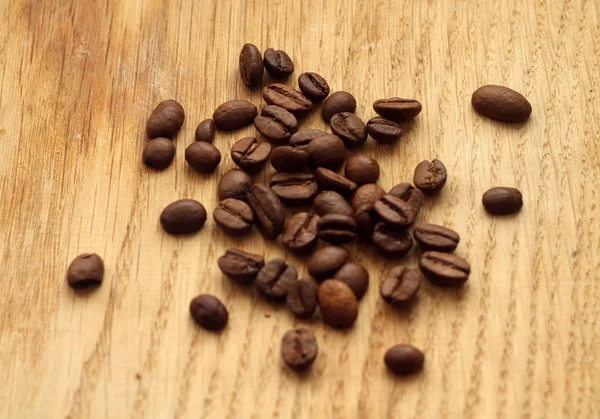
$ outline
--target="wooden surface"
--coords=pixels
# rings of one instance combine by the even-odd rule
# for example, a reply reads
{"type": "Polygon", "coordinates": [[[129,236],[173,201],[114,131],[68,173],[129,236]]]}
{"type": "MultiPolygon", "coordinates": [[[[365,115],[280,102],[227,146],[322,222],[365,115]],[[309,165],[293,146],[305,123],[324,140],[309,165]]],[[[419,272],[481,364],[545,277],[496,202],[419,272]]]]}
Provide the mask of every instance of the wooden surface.
{"type": "MultiPolygon", "coordinates": [[[[600,209],[600,101],[600,6],[596,0],[384,1],[221,1],[7,1],[0,3],[3,24],[0,30],[0,177],[0,416],[8,418],[185,417],[225,418],[304,417],[351,418],[596,418],[600,416],[600,209]],[[285,254],[279,242],[269,243],[256,233],[244,238],[231,238],[215,227],[211,216],[200,234],[179,239],[164,234],[158,223],[159,211],[178,198],[198,198],[212,214],[217,179],[233,165],[227,150],[236,139],[255,132],[253,127],[216,137],[224,158],[216,174],[195,174],[185,163],[184,150],[192,141],[196,124],[227,99],[244,98],[261,105],[260,90],[249,90],[240,82],[236,61],[244,42],[287,50],[297,65],[291,84],[303,70],[321,73],[335,90],[349,90],[358,100],[357,114],[365,120],[374,115],[371,105],[375,99],[397,95],[421,100],[424,110],[398,145],[378,148],[371,139],[362,151],[378,158],[383,168],[380,183],[386,189],[401,181],[411,180],[414,166],[423,159],[440,158],[448,167],[449,181],[440,196],[428,201],[419,219],[454,227],[463,238],[457,252],[469,261],[473,270],[468,284],[460,292],[423,285],[418,303],[409,311],[393,310],[379,299],[377,285],[382,273],[395,264],[368,249],[353,252],[371,273],[371,285],[354,328],[344,333],[310,322],[321,349],[313,371],[300,377],[283,367],[279,353],[283,332],[302,322],[223,277],[215,262],[226,248],[235,246],[271,257],[285,254]],[[141,165],[145,121],[158,101],[174,98],[186,108],[186,122],[176,140],[176,162],[159,174],[141,165]],[[532,119],[523,126],[505,125],[479,117],[470,107],[470,95],[480,84],[505,84],[523,93],[533,105],[532,119]],[[77,296],[65,284],[68,263],[81,252],[99,252],[106,264],[105,284],[95,292],[77,296]],[[230,324],[222,334],[212,334],[194,327],[187,310],[190,299],[203,291],[216,294],[230,307],[230,324]],[[427,358],[424,373],[398,380],[386,372],[381,359],[388,346],[404,342],[423,348],[427,358]],[[494,185],[516,186],[524,192],[525,204],[518,217],[486,216],[480,203],[482,192],[494,185]]],[[[300,126],[325,128],[316,111],[300,126]]],[[[302,260],[286,255],[304,274],[302,260]]],[[[416,264],[417,249],[403,263],[416,264]]],[[[256,178],[267,181],[270,169],[256,178]]]]}

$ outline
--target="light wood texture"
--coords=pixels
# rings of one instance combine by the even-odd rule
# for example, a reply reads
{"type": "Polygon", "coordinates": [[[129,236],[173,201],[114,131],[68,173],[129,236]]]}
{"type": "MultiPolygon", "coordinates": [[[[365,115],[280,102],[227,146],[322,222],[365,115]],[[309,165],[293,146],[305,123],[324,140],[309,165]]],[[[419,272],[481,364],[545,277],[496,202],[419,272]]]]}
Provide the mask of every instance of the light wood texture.
{"type": "MultiPolygon", "coordinates": [[[[328,1],[121,1],[4,1],[0,3],[3,24],[0,30],[0,177],[0,417],[15,418],[225,417],[432,418],[597,418],[600,414],[600,142],[600,5],[592,0],[328,1]],[[414,166],[423,159],[441,158],[448,168],[449,180],[441,195],[428,201],[419,219],[454,227],[463,238],[457,252],[470,262],[473,274],[460,292],[423,285],[418,303],[409,311],[393,310],[378,297],[378,280],[395,263],[362,246],[353,256],[371,272],[371,284],[354,329],[337,332],[317,322],[297,322],[285,309],[262,301],[251,289],[237,287],[221,275],[215,260],[230,246],[262,253],[268,258],[283,254],[304,273],[303,260],[286,254],[279,242],[266,242],[257,232],[245,238],[227,237],[210,219],[199,234],[183,238],[167,236],[157,219],[165,205],[179,198],[198,198],[212,214],[218,177],[232,166],[228,145],[256,131],[251,127],[232,133],[218,133],[216,144],[224,156],[217,173],[208,176],[195,173],[185,164],[184,149],[192,142],[195,126],[225,100],[243,98],[261,105],[260,90],[245,88],[238,75],[238,54],[244,42],[287,50],[297,65],[291,85],[303,70],[321,73],[335,90],[350,90],[358,100],[357,114],[365,120],[373,116],[372,101],[396,95],[419,99],[425,109],[398,145],[378,148],[371,139],[362,151],[381,161],[383,188],[411,179],[414,166]],[[145,121],[158,101],[174,98],[186,109],[186,122],[176,140],[176,162],[165,172],[153,172],[141,165],[145,121]],[[482,84],[504,84],[524,94],[534,106],[531,121],[521,126],[500,124],[476,115],[470,105],[471,93],[482,84]],[[284,368],[279,355],[281,337],[290,327],[308,323],[317,334],[321,350],[313,370],[301,377],[284,368]],[[68,262],[82,252],[99,252],[106,264],[105,284],[95,292],[77,296],[65,284],[68,262]],[[230,309],[230,326],[220,335],[195,328],[188,313],[189,301],[202,291],[218,295],[230,309]],[[426,370],[412,378],[398,379],[387,373],[381,360],[387,347],[405,341],[425,350],[426,370]],[[516,186],[524,192],[525,205],[516,217],[489,217],[480,204],[482,193],[493,185],[516,186]]],[[[325,128],[317,111],[300,126],[325,128]]],[[[415,265],[417,251],[401,263],[415,265]]],[[[271,168],[256,178],[268,181],[271,168]]]]}

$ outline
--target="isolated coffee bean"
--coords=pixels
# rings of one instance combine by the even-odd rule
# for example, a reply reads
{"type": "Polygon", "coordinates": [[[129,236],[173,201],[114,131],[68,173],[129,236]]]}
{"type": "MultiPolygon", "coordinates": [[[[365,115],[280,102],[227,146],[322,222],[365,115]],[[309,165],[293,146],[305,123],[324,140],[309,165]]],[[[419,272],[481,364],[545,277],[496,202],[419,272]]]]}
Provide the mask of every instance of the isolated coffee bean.
{"type": "Polygon", "coordinates": [[[300,75],[298,79],[298,84],[300,89],[305,96],[314,101],[320,101],[326,98],[329,94],[330,90],[329,86],[327,82],[323,77],[316,73],[312,72],[305,72],[300,75]]]}
{"type": "Polygon", "coordinates": [[[160,221],[163,228],[166,232],[174,235],[194,233],[200,230],[203,226],[207,218],[207,214],[203,205],[198,201],[190,199],[182,199],[169,204],[162,212],[160,216],[160,221]]]}
{"type": "Polygon", "coordinates": [[[280,172],[293,172],[302,170],[309,164],[309,154],[307,151],[300,148],[296,148],[289,146],[281,146],[273,149],[270,156],[270,162],[274,169],[280,172]]]}
{"type": "Polygon", "coordinates": [[[376,160],[366,155],[354,155],[347,160],[345,167],[345,176],[359,185],[372,183],[376,183],[379,178],[380,172],[380,166],[376,160]]]}
{"type": "Polygon", "coordinates": [[[235,130],[252,124],[258,113],[256,106],[245,100],[230,100],[218,106],[213,115],[213,119],[217,128],[223,130],[235,130]]]}
{"type": "Polygon", "coordinates": [[[303,318],[309,318],[314,314],[317,304],[317,288],[311,279],[300,279],[288,288],[286,299],[286,304],[288,308],[296,317],[303,318]]]}
{"type": "Polygon", "coordinates": [[[417,270],[408,268],[404,266],[399,265],[392,268],[385,276],[380,287],[380,295],[386,302],[394,306],[403,307],[413,301],[420,287],[421,281],[421,275],[417,270]]]}
{"type": "Polygon", "coordinates": [[[220,201],[229,198],[233,198],[245,201],[248,199],[246,195],[253,183],[252,177],[245,172],[239,169],[232,169],[224,174],[219,181],[217,188],[217,194],[220,201]]]}
{"type": "Polygon", "coordinates": [[[318,234],[320,239],[333,244],[340,244],[349,242],[357,239],[358,237],[356,231],[356,223],[353,217],[340,214],[328,214],[320,217],[318,224],[318,234]]]}
{"type": "Polygon", "coordinates": [[[415,239],[424,250],[432,250],[444,252],[451,252],[455,250],[460,240],[459,235],[454,231],[445,227],[437,225],[424,223],[419,225],[414,229],[413,234],[415,239]]]}
{"type": "Polygon", "coordinates": [[[328,134],[324,131],[319,129],[304,129],[306,130],[301,130],[295,133],[290,137],[289,144],[291,147],[304,149],[307,150],[308,145],[313,139],[323,135],[328,134]]]}
{"type": "Polygon", "coordinates": [[[213,216],[215,221],[222,229],[231,234],[241,234],[248,231],[252,227],[254,219],[254,214],[248,204],[243,201],[231,198],[229,198],[220,202],[213,212],[213,216]]]}
{"type": "Polygon", "coordinates": [[[311,249],[317,241],[318,227],[319,216],[304,212],[300,212],[289,218],[282,234],[282,241],[284,246],[292,251],[301,252],[311,249]]]}
{"type": "Polygon", "coordinates": [[[159,137],[148,141],[144,148],[142,158],[144,164],[148,167],[161,170],[168,167],[173,161],[175,154],[175,147],[173,143],[169,138],[159,137]]]}
{"type": "Polygon", "coordinates": [[[392,188],[387,194],[397,197],[410,204],[415,210],[417,215],[420,210],[424,202],[425,198],[422,192],[414,187],[408,183],[400,183],[392,188]]]}
{"type": "Polygon", "coordinates": [[[357,116],[350,112],[341,112],[332,116],[329,122],[333,133],[342,139],[347,147],[356,147],[362,145],[367,139],[367,131],[364,123],[357,116]]]}
{"type": "Polygon", "coordinates": [[[318,302],[321,315],[324,322],[330,326],[338,328],[343,328],[352,326],[355,322],[358,315],[358,302],[355,295],[348,285],[340,281],[333,279],[328,279],[319,286],[318,293],[318,302]]]}
{"type": "Polygon", "coordinates": [[[147,122],[146,128],[146,132],[149,138],[152,139],[159,137],[173,138],[181,128],[185,118],[185,113],[183,108],[179,103],[174,100],[167,100],[158,104],[156,108],[152,112],[147,122]]]}
{"type": "Polygon", "coordinates": [[[313,173],[289,172],[278,172],[271,178],[270,185],[271,188],[279,198],[289,203],[300,203],[309,201],[320,192],[313,173]]]}
{"type": "Polygon", "coordinates": [[[453,254],[434,251],[427,251],[421,257],[419,267],[422,273],[434,284],[446,287],[458,287],[464,284],[468,279],[470,268],[469,264],[463,259],[453,254]]]}
{"type": "Polygon", "coordinates": [[[263,60],[264,67],[270,75],[276,78],[286,78],[294,72],[294,66],[293,62],[287,53],[281,50],[275,50],[272,48],[268,48],[264,53],[264,62],[263,60]]]}
{"type": "Polygon", "coordinates": [[[378,222],[375,226],[371,238],[373,243],[378,249],[391,256],[401,257],[407,254],[413,246],[413,240],[408,231],[403,229],[396,230],[382,222],[378,222]]]}
{"type": "Polygon", "coordinates": [[[532,111],[531,105],[523,95],[509,88],[495,85],[487,85],[479,88],[472,94],[472,106],[478,113],[489,118],[505,122],[523,122],[528,119],[532,111]]]}
{"type": "Polygon", "coordinates": [[[207,294],[196,296],[190,303],[190,313],[195,322],[200,326],[208,330],[217,331],[222,330],[226,325],[228,321],[228,311],[221,301],[215,296],[207,294]]]}
{"type": "Polygon", "coordinates": [[[247,200],[254,212],[255,216],[255,221],[259,229],[264,236],[269,239],[275,239],[283,230],[286,220],[286,212],[281,202],[275,193],[269,188],[261,184],[254,184],[247,194],[247,200]]]}
{"type": "Polygon", "coordinates": [[[281,301],[286,299],[287,291],[297,280],[297,272],[295,268],[289,265],[282,259],[276,258],[266,263],[257,275],[255,283],[258,290],[265,298],[274,301],[281,301]]]}
{"type": "Polygon", "coordinates": [[[301,327],[288,331],[283,337],[281,351],[282,358],[286,365],[295,370],[304,370],[312,365],[318,353],[318,347],[316,338],[313,332],[309,328],[301,327]]]}
{"type": "Polygon", "coordinates": [[[322,107],[321,111],[323,120],[328,124],[334,115],[339,113],[346,112],[354,113],[356,109],[356,100],[353,95],[347,92],[343,91],[339,91],[334,93],[325,100],[322,107]]]}
{"type": "Polygon", "coordinates": [[[378,185],[373,183],[360,186],[355,193],[352,200],[352,209],[357,210],[360,208],[366,208],[370,211],[378,200],[385,195],[385,190],[378,185]]]}
{"type": "Polygon", "coordinates": [[[406,375],[415,373],[423,369],[424,359],[424,354],[418,349],[409,345],[396,345],[388,350],[385,354],[384,358],[384,362],[389,370],[396,375],[406,375]]]}
{"type": "Polygon", "coordinates": [[[271,145],[265,142],[259,143],[255,137],[245,137],[236,142],[231,149],[231,155],[232,159],[237,166],[246,171],[252,173],[261,169],[269,158],[271,151],[271,145]]]}
{"type": "Polygon", "coordinates": [[[351,195],[357,188],[357,184],[349,179],[329,169],[320,167],[316,171],[316,178],[319,185],[322,190],[331,190],[345,196],[351,195]]]}
{"type": "Polygon", "coordinates": [[[85,253],[76,257],[70,264],[67,271],[67,282],[70,287],[74,289],[79,289],[100,286],[103,280],[104,272],[104,264],[102,259],[96,254],[85,253]]]}
{"type": "Polygon", "coordinates": [[[391,143],[397,141],[401,136],[403,132],[401,126],[396,122],[380,117],[374,117],[367,122],[366,127],[368,134],[379,143],[391,143]]]}
{"type": "Polygon", "coordinates": [[[414,176],[414,182],[415,186],[424,192],[432,192],[440,190],[445,185],[447,177],[446,169],[444,165],[441,161],[435,159],[430,162],[426,160],[419,163],[415,169],[414,176]]]}
{"type": "Polygon", "coordinates": [[[482,198],[482,202],[485,209],[491,214],[502,215],[512,214],[518,212],[521,208],[523,204],[523,198],[521,193],[518,189],[507,187],[494,187],[485,192],[482,198]]]}
{"type": "Polygon", "coordinates": [[[188,164],[197,171],[204,174],[212,173],[220,163],[221,159],[221,154],[219,150],[211,144],[206,142],[193,142],[185,151],[185,158],[188,164]]]}
{"type": "Polygon", "coordinates": [[[332,277],[346,262],[349,257],[349,252],[345,248],[338,246],[330,246],[330,245],[321,248],[315,252],[313,254],[306,262],[308,273],[316,279],[323,280],[332,277]]]}
{"type": "Polygon", "coordinates": [[[322,216],[329,214],[340,214],[352,217],[354,212],[343,196],[333,191],[323,191],[314,198],[313,203],[313,210],[318,214],[322,216]]]}
{"type": "Polygon", "coordinates": [[[199,123],[195,132],[195,137],[196,141],[201,141],[211,143],[213,143],[215,135],[216,126],[214,121],[211,119],[205,119],[199,123]]]}
{"type": "Polygon", "coordinates": [[[262,79],[264,70],[262,54],[256,46],[250,43],[246,43],[242,49],[239,58],[239,67],[241,78],[245,85],[250,86],[254,86],[260,83],[262,79]]]}
{"type": "Polygon", "coordinates": [[[282,144],[288,141],[292,134],[296,132],[298,128],[298,123],[296,117],[286,110],[278,106],[273,105],[269,105],[262,109],[261,114],[255,118],[254,123],[257,130],[270,141],[278,144],[282,144]]]}
{"type": "Polygon", "coordinates": [[[394,121],[406,121],[414,118],[422,111],[422,105],[418,100],[393,97],[388,99],[381,99],[374,102],[373,107],[376,113],[385,118],[394,121]]]}
{"type": "Polygon", "coordinates": [[[374,205],[374,209],[378,216],[386,223],[395,227],[408,227],[414,222],[417,212],[413,206],[407,202],[393,195],[386,194],[378,201],[374,205]]]}
{"type": "Polygon", "coordinates": [[[369,281],[369,275],[366,269],[361,265],[355,262],[348,262],[337,271],[332,278],[343,282],[350,287],[358,300],[362,298],[368,289],[369,281]]]}
{"type": "Polygon", "coordinates": [[[312,109],[312,102],[300,92],[287,85],[279,83],[274,83],[264,88],[262,94],[263,98],[267,104],[279,106],[296,115],[300,115],[304,114],[312,109]]]}
{"type": "Polygon", "coordinates": [[[218,265],[221,271],[227,276],[233,280],[240,283],[245,284],[252,282],[264,265],[264,259],[262,256],[246,252],[236,249],[228,249],[225,254],[218,259],[218,265]]]}
{"type": "Polygon", "coordinates": [[[327,134],[315,138],[308,144],[308,150],[312,164],[316,167],[323,167],[331,169],[336,169],[344,163],[346,156],[346,148],[343,141],[335,135],[327,134]]]}

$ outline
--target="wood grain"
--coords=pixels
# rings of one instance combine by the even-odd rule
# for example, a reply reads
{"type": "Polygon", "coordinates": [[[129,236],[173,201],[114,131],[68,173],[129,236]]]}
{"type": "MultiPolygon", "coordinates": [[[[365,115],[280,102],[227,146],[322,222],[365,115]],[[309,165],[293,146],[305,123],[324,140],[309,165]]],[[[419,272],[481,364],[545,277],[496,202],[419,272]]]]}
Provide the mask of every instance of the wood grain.
{"type": "MultiPolygon", "coordinates": [[[[299,417],[358,418],[596,418],[600,416],[600,142],[600,4],[592,0],[297,1],[72,1],[6,0],[0,3],[0,72],[0,235],[0,416],[9,418],[182,417],[228,418],[299,417]],[[178,198],[198,198],[212,214],[217,180],[233,164],[227,151],[235,140],[255,132],[253,126],[233,133],[218,133],[216,143],[224,158],[216,174],[197,175],[184,163],[184,148],[192,142],[195,126],[225,100],[242,97],[260,105],[260,89],[249,90],[240,81],[236,61],[244,42],[286,50],[296,62],[295,78],[303,71],[320,72],[335,90],[349,90],[358,100],[357,114],[366,120],[373,116],[372,101],[395,95],[418,98],[425,108],[398,145],[379,148],[370,140],[362,151],[379,159],[383,168],[380,183],[386,189],[401,181],[411,180],[414,166],[423,159],[441,158],[449,170],[449,180],[441,195],[428,201],[419,219],[454,227],[463,238],[457,252],[472,264],[472,277],[462,291],[444,290],[425,284],[413,310],[395,311],[380,300],[376,287],[383,272],[395,264],[369,248],[352,251],[371,273],[371,285],[354,329],[342,332],[309,322],[320,342],[320,354],[312,371],[300,377],[286,369],[279,358],[280,340],[286,330],[299,323],[284,309],[261,301],[252,290],[235,286],[220,274],[215,260],[230,246],[275,256],[284,255],[304,273],[303,262],[255,233],[243,238],[228,237],[210,220],[199,234],[181,239],[165,235],[157,222],[161,209],[178,198]],[[176,140],[176,162],[166,172],[151,172],[141,164],[145,120],[159,101],[173,98],[186,108],[186,122],[176,140]],[[482,84],[503,84],[522,92],[534,106],[531,121],[521,126],[501,124],[477,116],[470,106],[470,94],[482,84]],[[66,266],[78,253],[99,252],[106,264],[105,284],[95,292],[77,296],[65,285],[66,266]],[[230,326],[220,335],[195,328],[188,313],[189,301],[202,291],[217,294],[230,309],[230,326]],[[404,341],[424,349],[427,368],[417,376],[398,380],[387,373],[381,360],[387,347],[404,341]],[[479,202],[484,191],[494,185],[515,186],[523,191],[526,205],[516,217],[489,217],[479,202]]],[[[302,127],[325,128],[316,111],[302,122],[302,127]]],[[[256,177],[264,183],[270,175],[270,169],[256,177]]],[[[403,263],[416,264],[416,250],[403,263]]]]}

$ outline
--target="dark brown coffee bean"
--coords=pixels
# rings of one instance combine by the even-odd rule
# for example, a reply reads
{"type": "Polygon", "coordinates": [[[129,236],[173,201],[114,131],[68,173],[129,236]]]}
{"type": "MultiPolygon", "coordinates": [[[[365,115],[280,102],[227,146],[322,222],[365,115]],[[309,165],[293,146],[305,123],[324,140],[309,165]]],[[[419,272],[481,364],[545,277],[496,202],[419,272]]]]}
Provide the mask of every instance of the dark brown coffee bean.
{"type": "Polygon", "coordinates": [[[388,350],[385,354],[384,358],[384,362],[389,370],[396,375],[406,375],[415,373],[423,369],[424,359],[424,354],[418,349],[409,345],[396,345],[388,350]]]}
{"type": "Polygon", "coordinates": [[[349,252],[345,248],[337,246],[325,246],[315,252],[307,261],[307,269],[310,275],[320,280],[331,278],[346,262],[349,256],[349,252]]]}
{"type": "Polygon", "coordinates": [[[472,106],[478,113],[489,118],[505,122],[523,122],[528,119],[532,111],[531,105],[523,95],[509,88],[495,85],[487,85],[481,87],[474,92],[472,96],[472,106]]]}
{"type": "Polygon", "coordinates": [[[396,122],[380,117],[374,117],[367,122],[366,127],[368,134],[379,143],[391,143],[397,141],[401,136],[403,132],[401,126],[396,122]]]}
{"type": "Polygon", "coordinates": [[[211,119],[206,119],[199,123],[195,132],[195,137],[196,141],[200,141],[204,142],[213,143],[215,135],[216,126],[214,121],[211,119]]]}
{"type": "Polygon", "coordinates": [[[354,113],[356,109],[356,99],[350,93],[343,91],[339,91],[334,93],[325,100],[322,107],[321,111],[323,120],[328,124],[334,115],[339,113],[346,112],[354,113]]]}
{"type": "Polygon", "coordinates": [[[200,230],[206,221],[207,215],[205,208],[200,202],[190,199],[182,199],[169,204],[162,212],[160,216],[160,221],[163,228],[167,233],[174,234],[185,234],[194,233],[200,230]]]}
{"type": "Polygon", "coordinates": [[[318,228],[317,224],[320,217],[316,215],[309,214],[305,212],[300,212],[289,218],[282,234],[282,241],[285,247],[293,251],[302,252],[312,248],[316,242],[317,238],[318,228]]]}
{"type": "Polygon", "coordinates": [[[345,167],[345,176],[359,185],[376,183],[379,178],[380,172],[380,166],[376,160],[366,155],[354,155],[347,160],[345,167]]]}
{"type": "Polygon", "coordinates": [[[349,196],[357,189],[357,184],[349,179],[329,169],[320,167],[316,171],[316,179],[321,189],[326,190],[332,190],[342,195],[349,196]]]}
{"type": "Polygon", "coordinates": [[[231,100],[219,105],[213,114],[213,119],[218,129],[225,130],[235,130],[252,124],[258,113],[256,106],[245,100],[231,100]]]}
{"type": "Polygon", "coordinates": [[[229,198],[220,202],[213,212],[213,216],[215,221],[222,229],[231,234],[241,234],[249,230],[252,226],[254,219],[254,214],[248,204],[243,201],[231,198],[229,198]]]}
{"type": "Polygon", "coordinates": [[[523,202],[523,198],[521,192],[517,189],[509,187],[494,187],[485,192],[482,198],[482,202],[484,207],[489,213],[499,215],[504,215],[516,213],[522,208],[523,202]]]}
{"type": "Polygon", "coordinates": [[[308,144],[308,150],[313,166],[318,167],[323,167],[331,169],[336,169],[344,163],[346,156],[346,148],[343,141],[335,135],[327,134],[315,138],[308,144]]]}
{"type": "Polygon", "coordinates": [[[173,161],[175,154],[175,146],[171,140],[163,137],[159,137],[149,141],[144,148],[142,158],[144,164],[148,167],[161,170],[168,167],[173,161]]]}
{"type": "Polygon", "coordinates": [[[387,99],[381,99],[374,102],[373,107],[376,113],[385,118],[395,121],[406,121],[414,118],[421,112],[422,108],[421,104],[419,101],[412,99],[406,99],[394,97],[387,99]]]}
{"type": "Polygon", "coordinates": [[[441,161],[435,159],[431,162],[426,160],[419,163],[415,169],[413,182],[414,181],[415,186],[424,192],[432,192],[440,190],[445,185],[447,178],[447,174],[445,166],[441,161]]]}
{"type": "Polygon", "coordinates": [[[306,130],[301,130],[293,134],[290,138],[289,144],[291,147],[298,148],[307,149],[309,143],[315,138],[327,134],[325,131],[317,129],[304,129],[306,130]]]}
{"type": "Polygon", "coordinates": [[[287,172],[278,172],[271,178],[270,185],[271,188],[279,198],[289,203],[300,203],[310,201],[319,191],[314,175],[311,173],[287,172]]]}
{"type": "Polygon", "coordinates": [[[385,195],[385,191],[378,185],[373,183],[371,184],[366,184],[359,187],[355,193],[352,200],[352,207],[356,212],[359,208],[364,210],[371,211],[374,205],[379,199],[385,195]]]}
{"type": "Polygon", "coordinates": [[[387,273],[382,282],[380,288],[380,295],[386,302],[394,306],[403,307],[413,301],[420,287],[421,281],[421,274],[415,269],[409,269],[404,266],[399,265],[394,267],[387,273]]]}
{"type": "Polygon", "coordinates": [[[232,159],[237,166],[246,171],[251,173],[260,170],[268,159],[271,152],[271,145],[265,142],[259,143],[255,137],[245,137],[236,142],[231,149],[231,155],[232,159]]]}
{"type": "Polygon", "coordinates": [[[355,114],[348,112],[336,113],[331,117],[330,122],[331,129],[333,133],[341,138],[347,147],[356,147],[362,145],[367,139],[367,131],[364,123],[355,114]]]}
{"type": "Polygon", "coordinates": [[[328,279],[319,286],[318,293],[318,302],[321,315],[324,322],[330,326],[338,328],[344,328],[352,326],[355,322],[358,315],[358,302],[355,295],[349,286],[341,281],[333,279],[328,279]]]}
{"type": "Polygon", "coordinates": [[[279,106],[296,115],[301,115],[311,110],[312,108],[312,102],[300,92],[289,86],[279,83],[275,83],[264,88],[262,94],[263,98],[267,104],[279,106]]]}
{"type": "Polygon", "coordinates": [[[285,300],[288,288],[292,286],[297,280],[297,271],[293,266],[287,265],[283,259],[277,258],[267,262],[257,275],[255,283],[259,292],[266,298],[273,301],[280,301],[285,300]]]}
{"type": "Polygon", "coordinates": [[[376,215],[372,210],[370,211],[365,208],[363,209],[359,209],[355,211],[356,228],[359,238],[363,240],[370,240],[372,236],[377,219],[376,215]]]}
{"type": "Polygon", "coordinates": [[[343,265],[332,278],[343,282],[350,287],[359,301],[362,298],[368,289],[369,281],[369,275],[366,269],[361,265],[355,262],[350,262],[343,265]]]}
{"type": "Polygon", "coordinates": [[[311,279],[300,279],[288,288],[286,299],[286,304],[288,308],[296,317],[303,318],[309,318],[314,314],[317,304],[317,288],[311,279]]]}
{"type": "Polygon", "coordinates": [[[252,282],[264,265],[264,259],[262,256],[246,252],[236,249],[228,249],[225,254],[218,259],[218,265],[221,271],[230,278],[235,281],[244,284],[252,282]]]}
{"type": "Polygon", "coordinates": [[[76,257],[69,266],[67,272],[67,282],[70,287],[74,289],[79,289],[91,287],[97,287],[102,284],[104,273],[104,267],[103,260],[96,254],[85,253],[76,257]]]}
{"type": "Polygon", "coordinates": [[[259,229],[264,236],[269,239],[275,239],[282,231],[285,225],[286,219],[286,212],[280,200],[272,190],[261,184],[254,184],[247,194],[247,200],[254,212],[255,216],[255,221],[259,229]]]}
{"type": "Polygon", "coordinates": [[[244,84],[248,86],[255,86],[261,82],[263,75],[264,68],[262,55],[257,47],[250,43],[246,43],[242,49],[239,58],[239,67],[241,78],[244,84]]]}
{"type": "Polygon", "coordinates": [[[318,232],[319,238],[329,243],[338,244],[346,243],[357,239],[356,228],[356,224],[354,217],[340,214],[328,214],[320,217],[318,224],[318,232]]]}
{"type": "Polygon", "coordinates": [[[465,260],[453,254],[434,251],[427,251],[421,257],[419,267],[422,273],[434,284],[447,287],[458,287],[464,284],[468,279],[470,272],[470,266],[465,260]]]}
{"type": "Polygon", "coordinates": [[[374,205],[374,209],[378,216],[389,225],[396,227],[406,227],[410,225],[414,222],[417,212],[413,206],[405,201],[393,195],[386,194],[378,201],[374,205]]]}
{"type": "Polygon", "coordinates": [[[455,250],[460,240],[459,235],[454,231],[445,227],[437,225],[424,223],[414,228],[413,234],[415,239],[424,250],[432,250],[444,252],[451,252],[455,250]]]}
{"type": "Polygon", "coordinates": [[[400,183],[392,188],[387,194],[397,197],[410,204],[415,210],[417,215],[420,210],[424,202],[425,198],[423,194],[420,190],[416,189],[408,183],[400,183]]]}
{"type": "Polygon", "coordinates": [[[396,230],[384,223],[378,222],[374,228],[371,239],[375,246],[380,250],[392,256],[401,257],[407,254],[413,246],[413,240],[408,231],[402,229],[396,230]]]}
{"type": "Polygon", "coordinates": [[[218,183],[217,192],[219,200],[223,200],[229,198],[233,198],[245,201],[248,199],[246,195],[253,183],[253,179],[245,172],[239,169],[232,169],[224,174],[218,183]]]}
{"type": "Polygon", "coordinates": [[[308,152],[300,148],[296,148],[288,146],[281,146],[273,149],[270,158],[270,162],[274,169],[280,172],[293,172],[302,170],[308,165],[310,156],[308,152]]]}
{"type": "Polygon", "coordinates": [[[262,109],[261,114],[255,118],[254,123],[257,130],[269,140],[275,143],[280,144],[287,142],[293,133],[297,132],[298,124],[296,117],[286,110],[278,106],[273,105],[269,105],[262,109]]]}
{"type": "Polygon", "coordinates": [[[286,365],[295,370],[304,370],[311,366],[316,358],[318,351],[318,347],[316,338],[313,332],[309,328],[300,327],[286,332],[282,340],[281,355],[286,365]]]}
{"type": "Polygon", "coordinates": [[[228,311],[221,301],[213,295],[204,294],[196,297],[190,302],[190,312],[193,319],[198,325],[208,330],[215,331],[221,330],[227,325],[228,319],[228,311]]]}
{"type": "Polygon", "coordinates": [[[343,196],[333,191],[324,191],[317,195],[313,201],[313,210],[318,214],[322,216],[329,214],[340,214],[352,217],[354,212],[343,196]]]}
{"type": "Polygon", "coordinates": [[[150,139],[160,137],[173,138],[179,131],[185,119],[185,113],[183,108],[177,101],[171,100],[167,100],[158,104],[151,114],[147,122],[146,129],[146,133],[150,139]]]}
{"type": "Polygon", "coordinates": [[[329,94],[330,90],[329,86],[327,82],[323,77],[316,73],[312,72],[305,72],[300,75],[298,79],[298,84],[301,91],[310,99],[314,101],[320,101],[326,98],[329,94]]]}
{"type": "Polygon", "coordinates": [[[268,48],[264,53],[264,59],[263,63],[265,68],[270,75],[276,78],[286,78],[294,72],[294,64],[288,54],[281,50],[275,50],[272,48],[268,48]]]}
{"type": "Polygon", "coordinates": [[[213,172],[218,166],[221,160],[221,154],[219,150],[211,144],[206,142],[193,142],[185,151],[185,158],[188,164],[197,171],[205,174],[213,172]]]}

